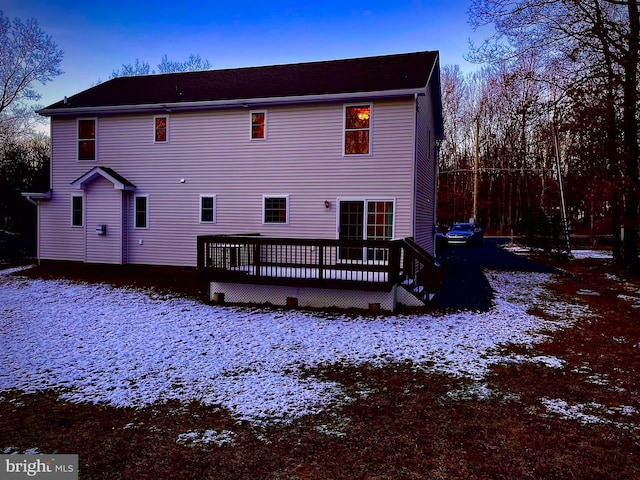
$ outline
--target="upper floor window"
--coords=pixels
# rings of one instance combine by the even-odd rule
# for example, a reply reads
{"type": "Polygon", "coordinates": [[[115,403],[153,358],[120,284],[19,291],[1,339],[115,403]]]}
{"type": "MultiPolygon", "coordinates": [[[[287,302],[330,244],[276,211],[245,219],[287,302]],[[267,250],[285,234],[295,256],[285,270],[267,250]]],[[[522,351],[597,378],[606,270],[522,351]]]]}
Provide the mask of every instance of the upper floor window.
{"type": "Polygon", "coordinates": [[[149,213],[148,204],[148,195],[136,195],[134,198],[134,227],[137,228],[144,229],[148,228],[149,213]]]}
{"type": "Polygon", "coordinates": [[[370,105],[351,105],[345,106],[344,155],[366,155],[370,154],[371,147],[370,142],[371,138],[370,131],[372,109],[370,105]]]}
{"type": "Polygon", "coordinates": [[[282,196],[263,196],[263,223],[268,224],[288,224],[288,198],[287,194],[282,196]]]}
{"type": "Polygon", "coordinates": [[[164,143],[168,142],[169,126],[169,116],[154,116],[154,143],[164,143]]]}
{"type": "Polygon", "coordinates": [[[96,160],[96,126],[97,122],[96,119],[78,119],[78,160],[96,160]]]}
{"type": "Polygon", "coordinates": [[[251,139],[266,139],[267,111],[252,111],[251,114],[251,139]]]}

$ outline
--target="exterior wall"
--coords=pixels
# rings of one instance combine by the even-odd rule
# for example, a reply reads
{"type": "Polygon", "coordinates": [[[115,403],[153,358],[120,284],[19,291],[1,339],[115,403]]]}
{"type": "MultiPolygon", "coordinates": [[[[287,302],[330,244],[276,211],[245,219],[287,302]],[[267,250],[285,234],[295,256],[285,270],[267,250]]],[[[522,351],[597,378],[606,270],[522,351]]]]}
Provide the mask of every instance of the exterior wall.
{"type": "MultiPolygon", "coordinates": [[[[196,236],[210,234],[260,233],[266,236],[308,238],[337,238],[337,198],[395,199],[395,237],[413,236],[413,180],[415,107],[413,98],[372,102],[372,154],[365,156],[343,156],[343,103],[267,108],[267,139],[250,140],[250,108],[169,114],[169,143],[154,143],[153,114],[99,117],[97,129],[97,161],[77,161],[77,119],[52,119],[52,199],[41,204],[41,258],[84,260],[83,229],[70,228],[71,194],[75,192],[69,184],[97,165],[110,167],[136,185],[136,194],[148,195],[149,229],[133,229],[133,203],[125,196],[126,214],[122,256],[131,264],[196,265],[196,236]],[[289,222],[285,225],[263,225],[263,195],[289,195],[289,222]],[[216,224],[199,223],[200,195],[216,195],[216,224]],[[325,200],[330,201],[330,207],[325,209],[325,200]]],[[[95,235],[95,225],[85,222],[88,235],[95,235]]]]}
{"type": "Polygon", "coordinates": [[[85,194],[85,218],[86,246],[85,261],[91,263],[109,263],[118,264],[122,263],[122,252],[123,248],[122,235],[122,191],[114,190],[112,183],[102,177],[88,185],[85,194]],[[106,235],[98,235],[95,229],[98,224],[107,224],[106,235]]]}
{"type": "Polygon", "coordinates": [[[431,254],[435,256],[434,232],[435,212],[436,170],[436,150],[435,145],[436,137],[433,114],[432,92],[429,87],[426,95],[418,97],[416,153],[416,188],[415,233],[414,238],[417,244],[431,254]]]}
{"type": "Polygon", "coordinates": [[[83,194],[83,192],[71,188],[71,182],[90,169],[93,165],[79,165],[76,159],[76,149],[77,133],[75,128],[76,122],[73,120],[62,122],[51,120],[51,176],[52,196],[50,200],[44,201],[39,201],[39,258],[45,259],[81,261],[85,261],[85,227],[71,227],[71,194],[83,194]]]}

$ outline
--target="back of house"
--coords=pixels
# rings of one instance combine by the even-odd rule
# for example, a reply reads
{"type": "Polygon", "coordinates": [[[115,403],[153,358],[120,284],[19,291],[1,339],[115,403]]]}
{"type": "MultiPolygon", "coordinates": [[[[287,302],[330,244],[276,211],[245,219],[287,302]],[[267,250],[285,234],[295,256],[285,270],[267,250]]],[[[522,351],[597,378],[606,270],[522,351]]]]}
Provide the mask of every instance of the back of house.
{"type": "Polygon", "coordinates": [[[434,253],[436,146],[442,135],[438,52],[423,52],[331,61],[120,78],[112,79],[40,110],[39,114],[51,117],[51,191],[22,194],[38,205],[38,257],[42,260],[61,260],[91,263],[196,266],[198,236],[256,234],[267,237],[304,239],[387,240],[411,237],[425,252],[434,253]]]}

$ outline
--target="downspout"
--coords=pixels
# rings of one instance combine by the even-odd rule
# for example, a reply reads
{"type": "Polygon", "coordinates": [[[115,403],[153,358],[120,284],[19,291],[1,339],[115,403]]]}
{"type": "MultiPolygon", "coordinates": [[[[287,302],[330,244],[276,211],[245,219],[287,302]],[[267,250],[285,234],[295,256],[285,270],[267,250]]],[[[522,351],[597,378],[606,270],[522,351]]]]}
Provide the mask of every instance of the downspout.
{"type": "Polygon", "coordinates": [[[412,219],[412,235],[415,240],[417,225],[417,213],[418,204],[417,206],[418,184],[418,161],[419,157],[418,146],[418,120],[419,116],[418,93],[414,93],[414,101],[415,109],[413,131],[414,152],[413,167],[412,171],[413,179],[413,189],[412,202],[413,206],[412,219]]]}

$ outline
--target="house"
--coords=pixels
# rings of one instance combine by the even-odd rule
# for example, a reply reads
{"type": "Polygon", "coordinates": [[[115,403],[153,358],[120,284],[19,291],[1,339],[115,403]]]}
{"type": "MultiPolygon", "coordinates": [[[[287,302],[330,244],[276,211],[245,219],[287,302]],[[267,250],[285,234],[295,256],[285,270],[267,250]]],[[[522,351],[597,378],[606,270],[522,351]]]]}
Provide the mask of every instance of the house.
{"type": "Polygon", "coordinates": [[[352,291],[387,289],[397,284],[395,276],[407,269],[409,259],[418,256],[423,264],[433,263],[437,141],[442,138],[442,126],[438,51],[282,65],[115,78],[37,111],[51,118],[51,191],[22,194],[38,206],[38,259],[93,263],[190,266],[209,271],[209,279],[229,283],[301,288],[301,280],[310,280],[309,287],[345,288],[352,291]],[[276,254],[275,241],[282,252],[287,240],[296,244],[295,259],[276,254]],[[383,272],[378,282],[372,280],[373,271],[383,272]],[[312,283],[319,280],[330,280],[336,285],[312,283]],[[270,264],[279,270],[263,271],[270,264]],[[318,259],[320,249],[327,258],[318,259]]]}

